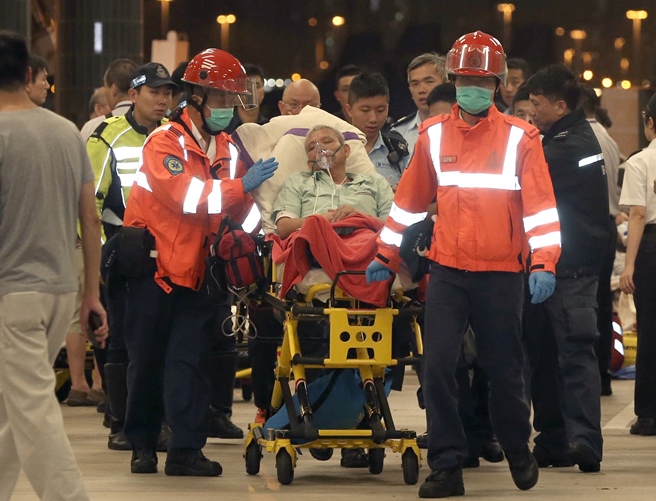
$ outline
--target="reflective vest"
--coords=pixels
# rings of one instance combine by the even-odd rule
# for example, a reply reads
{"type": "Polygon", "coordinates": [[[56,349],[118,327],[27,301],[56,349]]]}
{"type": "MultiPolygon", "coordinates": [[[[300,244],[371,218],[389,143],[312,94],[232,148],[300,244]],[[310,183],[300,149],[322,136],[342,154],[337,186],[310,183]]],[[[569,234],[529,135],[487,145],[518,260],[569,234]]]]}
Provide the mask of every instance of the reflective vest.
{"type": "Polygon", "coordinates": [[[125,115],[110,117],[104,120],[96,129],[89,138],[87,142],[87,151],[90,158],[95,177],[95,187],[96,203],[99,217],[103,223],[115,226],[122,226],[125,207],[141,161],[141,154],[143,146],[148,134],[147,129],[135,122],[131,107],[125,115]]]}
{"type": "Polygon", "coordinates": [[[442,265],[468,271],[495,271],[520,272],[525,268],[529,247],[532,251],[531,269],[554,272],[560,253],[560,227],[551,180],[537,129],[521,120],[501,114],[493,105],[486,118],[480,120],[472,127],[459,117],[457,105],[451,115],[441,115],[423,122],[412,160],[397,189],[393,206],[379,238],[379,261],[396,271],[399,264],[399,249],[404,229],[425,218],[427,206],[437,198],[437,213],[432,243],[426,257],[442,265]]]}
{"type": "Polygon", "coordinates": [[[169,122],[155,130],[148,138],[143,149],[143,163],[137,174],[125,212],[125,225],[148,228],[155,238],[157,254],[157,270],[155,278],[159,285],[168,293],[171,289],[164,277],[174,284],[198,290],[203,282],[205,270],[205,259],[208,255],[212,232],[217,232],[224,213],[234,218],[249,203],[250,197],[244,193],[241,179],[244,169],[238,158],[238,150],[226,133],[216,135],[216,158],[212,164],[191,133],[191,121],[185,109],[178,120],[169,122]],[[222,180],[219,172],[227,173],[222,180]]]}

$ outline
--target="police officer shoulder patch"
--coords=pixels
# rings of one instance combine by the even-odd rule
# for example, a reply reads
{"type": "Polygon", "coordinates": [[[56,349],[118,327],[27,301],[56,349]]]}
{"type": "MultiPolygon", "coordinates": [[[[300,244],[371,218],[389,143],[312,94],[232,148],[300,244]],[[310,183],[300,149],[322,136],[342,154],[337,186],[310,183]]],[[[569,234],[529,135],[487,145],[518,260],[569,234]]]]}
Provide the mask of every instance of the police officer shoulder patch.
{"type": "Polygon", "coordinates": [[[184,172],[184,168],[183,161],[178,158],[174,156],[168,156],[164,157],[164,165],[169,172],[173,175],[177,175],[184,172]]]}

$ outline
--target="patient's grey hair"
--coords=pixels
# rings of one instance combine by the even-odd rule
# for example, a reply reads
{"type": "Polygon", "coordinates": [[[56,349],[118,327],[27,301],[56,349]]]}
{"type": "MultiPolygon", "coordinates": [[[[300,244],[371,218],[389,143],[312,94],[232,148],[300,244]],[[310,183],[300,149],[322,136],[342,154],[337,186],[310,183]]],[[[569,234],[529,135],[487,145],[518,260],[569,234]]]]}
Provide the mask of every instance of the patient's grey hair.
{"type": "Polygon", "coordinates": [[[305,149],[307,153],[309,139],[314,132],[324,129],[328,129],[332,131],[339,141],[340,143],[340,147],[345,144],[345,140],[343,134],[338,130],[332,126],[320,124],[313,127],[309,130],[306,136],[305,143],[305,149]]]}

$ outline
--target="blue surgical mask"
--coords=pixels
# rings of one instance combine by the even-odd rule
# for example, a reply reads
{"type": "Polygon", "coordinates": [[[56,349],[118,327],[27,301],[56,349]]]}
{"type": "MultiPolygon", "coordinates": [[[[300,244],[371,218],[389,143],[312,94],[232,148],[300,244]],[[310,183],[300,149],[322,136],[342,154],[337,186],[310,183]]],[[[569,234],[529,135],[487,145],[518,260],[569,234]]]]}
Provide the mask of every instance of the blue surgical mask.
{"type": "Polygon", "coordinates": [[[210,117],[205,117],[206,122],[209,129],[215,132],[218,132],[223,130],[228,126],[231,121],[233,117],[234,112],[234,108],[211,108],[207,107],[210,109],[211,115],[210,117]]]}
{"type": "Polygon", "coordinates": [[[494,91],[490,89],[476,86],[465,86],[461,87],[456,87],[456,99],[460,108],[469,114],[476,115],[488,109],[492,104],[492,98],[494,91]]]}

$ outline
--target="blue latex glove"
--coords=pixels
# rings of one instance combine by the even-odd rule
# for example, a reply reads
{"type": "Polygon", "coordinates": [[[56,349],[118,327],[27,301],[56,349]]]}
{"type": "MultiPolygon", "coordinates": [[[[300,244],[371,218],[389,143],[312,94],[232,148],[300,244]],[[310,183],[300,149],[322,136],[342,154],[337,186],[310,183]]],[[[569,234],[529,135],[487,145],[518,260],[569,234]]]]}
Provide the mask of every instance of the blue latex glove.
{"type": "Polygon", "coordinates": [[[538,304],[543,302],[553,294],[556,284],[556,278],[552,272],[537,271],[530,274],[529,279],[529,291],[531,295],[531,304],[538,304]]]}
{"type": "Polygon", "coordinates": [[[367,284],[374,282],[383,281],[388,280],[392,274],[391,270],[384,265],[374,259],[368,266],[366,270],[366,280],[367,284]]]}
{"type": "Polygon", "coordinates": [[[242,178],[243,187],[245,192],[249,192],[257,188],[266,180],[272,177],[278,166],[278,163],[276,162],[274,157],[264,160],[260,159],[255,162],[242,178]]]}

